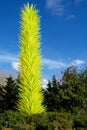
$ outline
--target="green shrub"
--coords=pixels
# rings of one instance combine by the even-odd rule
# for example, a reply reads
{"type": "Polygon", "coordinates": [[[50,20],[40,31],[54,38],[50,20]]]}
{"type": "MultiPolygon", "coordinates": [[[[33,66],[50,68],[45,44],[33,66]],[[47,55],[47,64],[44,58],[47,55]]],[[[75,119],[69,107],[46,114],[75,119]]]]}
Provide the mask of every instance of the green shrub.
{"type": "Polygon", "coordinates": [[[82,128],[80,129],[84,128],[85,129],[86,128],[87,130],[87,115],[82,116],[84,115],[77,115],[73,117],[73,124],[75,128],[82,128]]]}
{"type": "Polygon", "coordinates": [[[56,112],[48,112],[50,113],[45,113],[37,115],[34,115],[30,117],[26,117],[27,124],[28,123],[33,122],[35,126],[35,130],[57,130],[55,129],[66,130],[64,129],[68,130],[69,127],[69,130],[72,128],[72,120],[70,119],[70,115],[68,114],[62,113],[64,114],[59,114],[56,112]]]}
{"type": "Polygon", "coordinates": [[[0,113],[0,130],[2,129],[2,122],[6,120],[8,117],[10,128],[12,128],[12,130],[72,130],[72,128],[75,129],[77,128],[79,130],[87,130],[87,117],[82,115],[72,115],[68,113],[65,113],[51,112],[33,115],[31,116],[26,115],[22,115],[20,112],[16,111],[5,111],[4,113],[0,113]]]}
{"type": "Polygon", "coordinates": [[[9,121],[9,126],[10,128],[14,128],[15,126],[15,130],[17,126],[18,127],[22,124],[26,124],[24,117],[21,115],[22,114],[16,111],[5,111],[4,113],[0,113],[0,126],[2,126],[2,123],[6,120],[8,119],[9,121]]]}

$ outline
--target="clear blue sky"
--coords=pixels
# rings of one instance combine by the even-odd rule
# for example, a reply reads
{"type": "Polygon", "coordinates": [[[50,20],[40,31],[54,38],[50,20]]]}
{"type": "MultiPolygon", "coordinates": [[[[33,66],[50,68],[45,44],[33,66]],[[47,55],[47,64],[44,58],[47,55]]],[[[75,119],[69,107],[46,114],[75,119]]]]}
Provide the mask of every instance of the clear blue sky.
{"type": "Polygon", "coordinates": [[[23,6],[25,4],[28,2],[31,4],[36,4],[36,8],[40,11],[39,13],[41,17],[41,25],[42,43],[41,47],[42,49],[43,61],[44,65],[44,69],[43,73],[45,78],[48,79],[54,74],[57,75],[57,79],[61,71],[65,69],[72,64],[78,66],[78,67],[83,66],[87,64],[87,0],[36,0],[16,0],[12,1],[12,0],[3,1],[1,0],[0,3],[0,71],[6,71],[14,73],[18,72],[14,69],[16,68],[17,57],[19,53],[19,38],[18,40],[19,35],[19,31],[20,23],[19,25],[20,19],[20,10],[23,6]]]}

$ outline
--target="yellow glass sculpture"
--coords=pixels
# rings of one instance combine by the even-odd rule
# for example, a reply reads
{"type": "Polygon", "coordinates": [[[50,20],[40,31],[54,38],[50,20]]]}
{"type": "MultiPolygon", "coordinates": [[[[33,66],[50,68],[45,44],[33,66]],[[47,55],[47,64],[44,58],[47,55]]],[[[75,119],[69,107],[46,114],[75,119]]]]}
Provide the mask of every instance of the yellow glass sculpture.
{"type": "Polygon", "coordinates": [[[28,5],[24,5],[24,7],[21,11],[21,22],[20,39],[20,52],[19,61],[20,65],[19,68],[21,79],[19,86],[19,100],[17,106],[19,111],[23,113],[29,114],[38,114],[44,112],[46,108],[44,107],[46,106],[42,105],[44,96],[43,98],[42,85],[42,59],[40,46],[41,42],[40,27],[40,16],[38,15],[38,11],[39,10],[35,9],[35,6],[27,4],[28,5]]]}

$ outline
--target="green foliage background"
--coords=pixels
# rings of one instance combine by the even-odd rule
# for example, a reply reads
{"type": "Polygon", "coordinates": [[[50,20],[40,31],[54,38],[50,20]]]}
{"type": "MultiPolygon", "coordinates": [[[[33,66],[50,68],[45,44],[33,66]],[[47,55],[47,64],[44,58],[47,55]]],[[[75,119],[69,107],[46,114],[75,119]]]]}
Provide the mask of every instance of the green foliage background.
{"type": "Polygon", "coordinates": [[[48,105],[47,106],[47,112],[46,112],[39,114],[30,115],[26,114],[23,115],[23,114],[16,110],[14,110],[14,104],[18,99],[18,89],[17,82],[20,83],[21,78],[20,80],[19,75],[17,80],[14,80],[11,76],[7,78],[6,85],[7,86],[0,86],[0,103],[1,101],[0,108],[0,130],[2,127],[2,125],[1,125],[4,120],[8,118],[9,120],[10,125],[9,127],[13,130],[17,129],[18,130],[25,130],[29,129],[34,130],[69,130],[76,129],[83,130],[87,130],[87,68],[85,68],[78,72],[77,68],[76,68],[73,66],[71,66],[64,71],[62,78],[60,82],[58,81],[54,75],[51,82],[50,80],[45,91],[44,89],[44,104],[48,105]],[[4,103],[4,106],[1,104],[4,103]],[[6,98],[7,96],[7,100],[5,100],[6,98]]]}

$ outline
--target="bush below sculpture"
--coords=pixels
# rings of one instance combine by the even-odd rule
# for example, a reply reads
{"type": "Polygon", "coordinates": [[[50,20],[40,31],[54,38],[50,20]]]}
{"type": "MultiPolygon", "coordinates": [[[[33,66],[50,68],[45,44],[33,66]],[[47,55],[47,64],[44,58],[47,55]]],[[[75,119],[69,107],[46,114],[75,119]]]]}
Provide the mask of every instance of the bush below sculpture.
{"type": "Polygon", "coordinates": [[[20,112],[16,111],[5,111],[4,113],[0,113],[0,129],[1,129],[5,130],[2,126],[2,122],[7,118],[9,119],[9,128],[11,128],[6,130],[73,130],[73,129],[76,130],[78,127],[81,130],[87,130],[87,116],[79,115],[72,115],[68,113],[63,113],[51,112],[39,114],[29,116],[27,115],[23,116],[20,112]]]}

